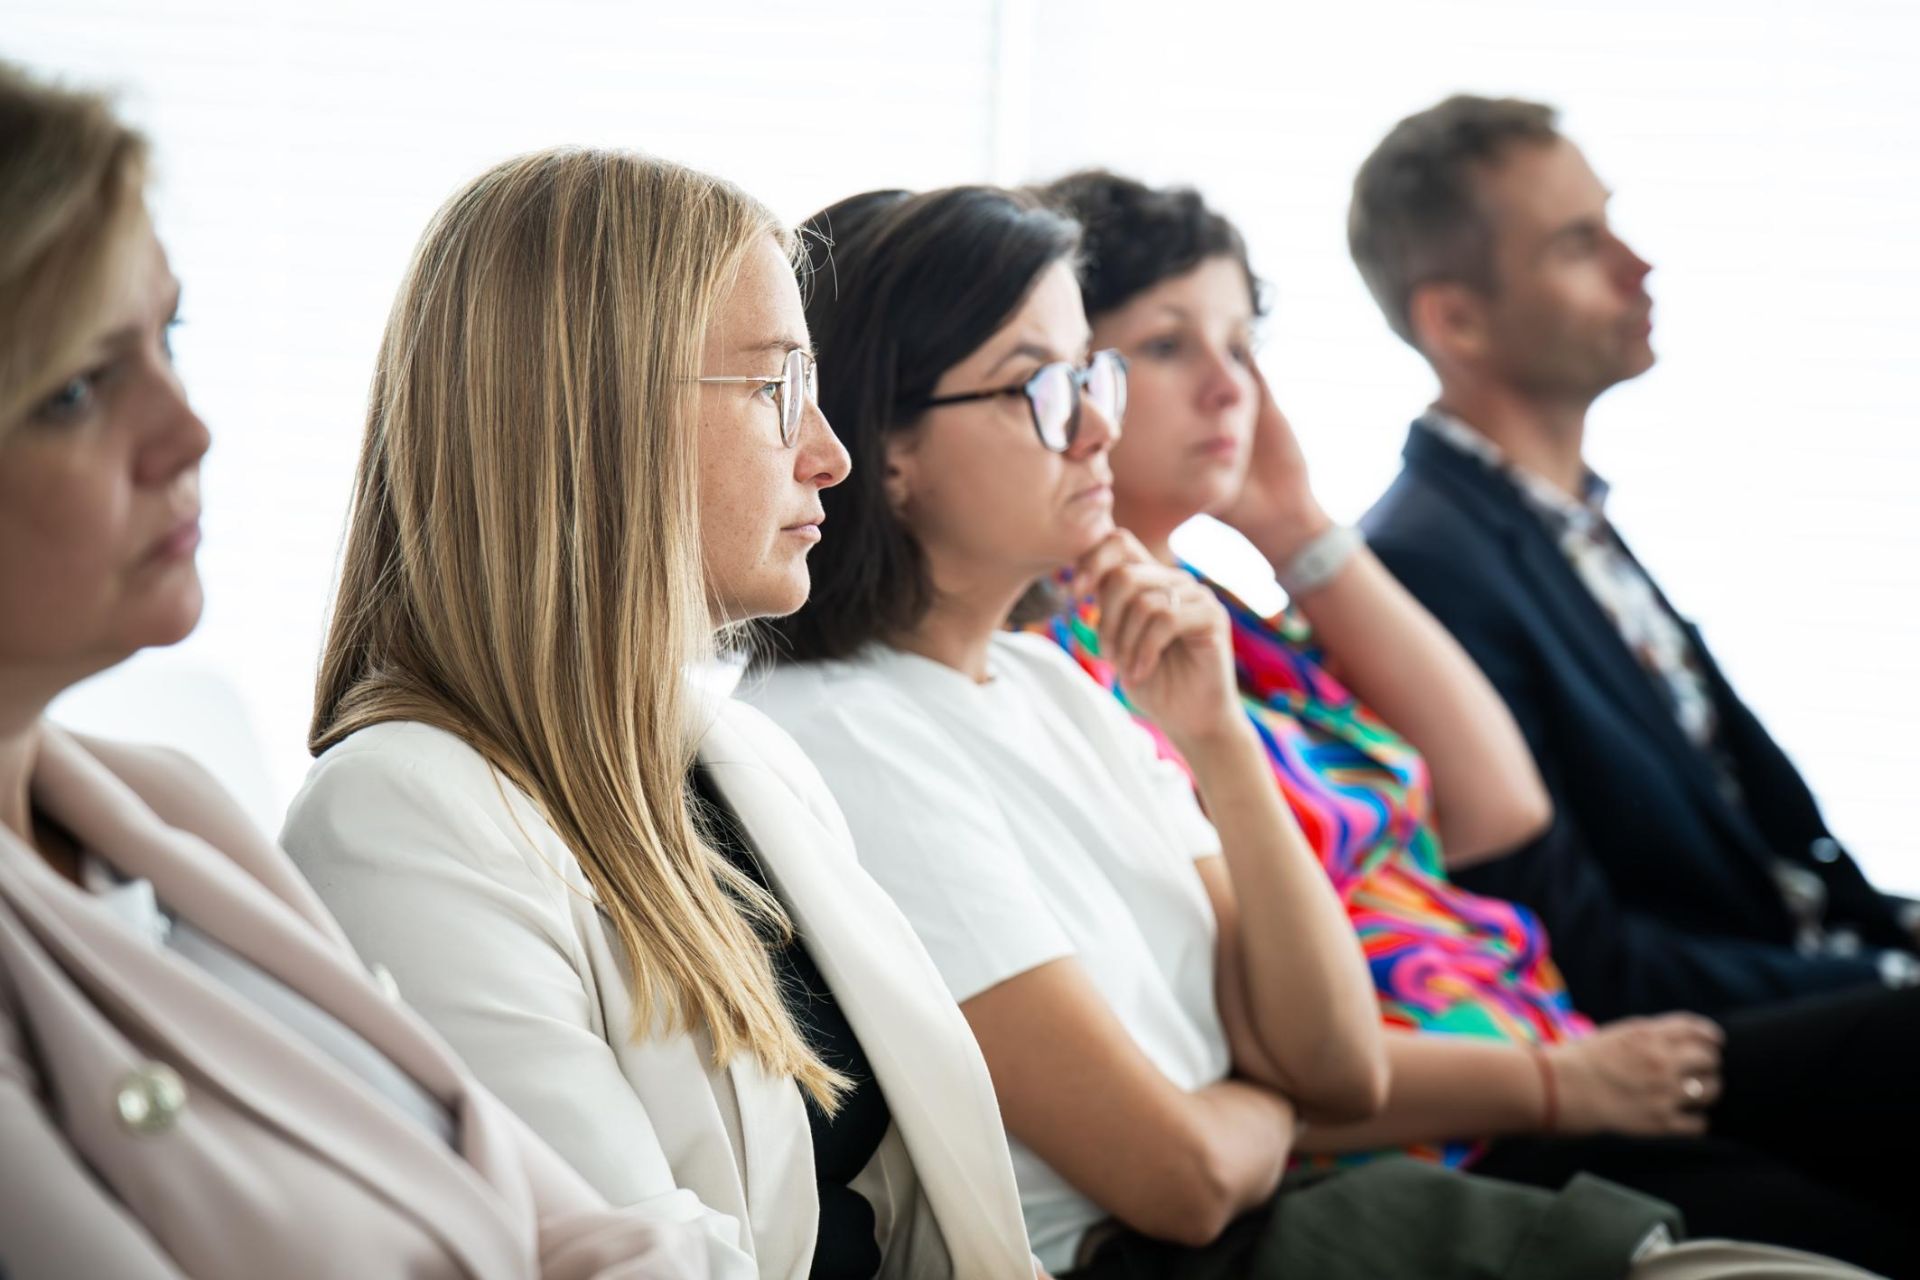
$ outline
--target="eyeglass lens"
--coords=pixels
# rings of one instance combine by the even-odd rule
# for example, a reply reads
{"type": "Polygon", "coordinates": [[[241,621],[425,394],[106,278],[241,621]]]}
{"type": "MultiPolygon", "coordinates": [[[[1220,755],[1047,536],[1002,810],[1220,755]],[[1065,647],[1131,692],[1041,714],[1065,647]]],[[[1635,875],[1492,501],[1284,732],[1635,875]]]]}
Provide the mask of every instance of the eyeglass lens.
{"type": "Polygon", "coordinates": [[[1078,394],[1071,366],[1063,362],[1043,366],[1029,384],[1029,396],[1037,429],[1045,448],[1057,452],[1064,452],[1069,446],[1075,433],[1078,415],[1078,394]]]}
{"type": "Polygon", "coordinates": [[[798,438],[799,426],[806,403],[818,403],[817,366],[806,351],[796,348],[787,354],[784,379],[779,389],[782,443],[790,448],[798,438]]]}
{"type": "Polygon", "coordinates": [[[1115,425],[1119,426],[1124,416],[1127,386],[1124,365],[1115,351],[1103,350],[1095,354],[1085,374],[1085,394],[1098,410],[1115,425]]]}
{"type": "Polygon", "coordinates": [[[1125,372],[1119,357],[1111,351],[1097,352],[1083,372],[1064,362],[1047,365],[1037,372],[1027,388],[1036,426],[1044,447],[1056,452],[1064,452],[1070,447],[1079,427],[1081,395],[1085,396],[1102,415],[1117,425],[1125,408],[1125,372]]]}

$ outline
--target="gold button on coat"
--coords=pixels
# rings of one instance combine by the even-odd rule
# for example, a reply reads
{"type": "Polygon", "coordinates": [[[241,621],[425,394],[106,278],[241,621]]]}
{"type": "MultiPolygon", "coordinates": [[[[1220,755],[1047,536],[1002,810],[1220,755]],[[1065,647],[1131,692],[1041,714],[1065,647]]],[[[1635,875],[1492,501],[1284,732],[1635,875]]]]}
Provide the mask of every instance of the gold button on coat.
{"type": "Polygon", "coordinates": [[[164,1063],[149,1062],[133,1070],[123,1077],[116,1095],[116,1106],[121,1121],[130,1129],[139,1133],[158,1133],[169,1128],[186,1105],[187,1093],[185,1084],[176,1072],[164,1063]]]}

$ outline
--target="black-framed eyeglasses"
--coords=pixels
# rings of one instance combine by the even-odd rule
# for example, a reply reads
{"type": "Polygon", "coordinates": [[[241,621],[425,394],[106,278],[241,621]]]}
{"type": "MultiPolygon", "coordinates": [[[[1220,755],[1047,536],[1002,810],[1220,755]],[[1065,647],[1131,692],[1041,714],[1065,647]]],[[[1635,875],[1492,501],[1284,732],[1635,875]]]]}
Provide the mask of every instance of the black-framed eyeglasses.
{"type": "Polygon", "coordinates": [[[1096,351],[1082,367],[1066,361],[1046,364],[1021,384],[932,398],[922,401],[918,407],[923,409],[1019,395],[1026,397],[1034,427],[1043,447],[1062,454],[1071,448],[1080,428],[1083,395],[1118,428],[1125,412],[1128,362],[1116,349],[1096,351]]]}
{"type": "Polygon", "coordinates": [[[774,387],[779,415],[780,436],[783,447],[792,448],[798,439],[800,421],[805,404],[818,404],[818,382],[817,365],[811,352],[799,347],[787,352],[783,374],[768,377],[747,375],[699,376],[692,381],[709,384],[761,384],[761,388],[774,387]]]}

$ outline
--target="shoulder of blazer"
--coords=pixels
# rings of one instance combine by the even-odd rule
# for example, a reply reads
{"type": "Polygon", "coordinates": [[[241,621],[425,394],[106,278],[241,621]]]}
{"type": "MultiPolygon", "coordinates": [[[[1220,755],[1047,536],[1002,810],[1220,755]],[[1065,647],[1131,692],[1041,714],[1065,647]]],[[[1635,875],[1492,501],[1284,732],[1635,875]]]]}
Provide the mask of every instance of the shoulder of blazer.
{"type": "Polygon", "coordinates": [[[336,744],[320,756],[289,807],[284,840],[305,867],[315,855],[313,839],[296,830],[310,823],[324,828],[339,820],[351,825],[363,840],[379,833],[383,815],[391,806],[472,836],[447,846],[477,865],[485,864],[489,874],[551,905],[579,893],[595,898],[577,860],[533,799],[458,735],[421,722],[397,721],[367,726],[336,744]]]}
{"type": "Polygon", "coordinates": [[[1402,452],[1404,466],[1401,475],[1378,506],[1390,508],[1389,498],[1399,491],[1409,501],[1417,495],[1429,498],[1442,510],[1505,537],[1519,531],[1530,518],[1517,488],[1504,476],[1417,425],[1411,428],[1402,452]]]}
{"type": "Polygon", "coordinates": [[[825,779],[797,741],[764,712],[734,697],[718,699],[708,707],[698,755],[703,764],[734,766],[733,781],[738,786],[743,769],[747,776],[762,773],[766,784],[788,790],[817,819],[839,838],[848,856],[852,857],[852,835],[825,779]]]}
{"type": "Polygon", "coordinates": [[[209,771],[185,753],[165,746],[128,743],[65,731],[49,724],[45,732],[62,734],[117,778],[165,824],[198,837],[317,927],[331,942],[346,946],[345,935],[282,849],[258,826],[209,771]]]}

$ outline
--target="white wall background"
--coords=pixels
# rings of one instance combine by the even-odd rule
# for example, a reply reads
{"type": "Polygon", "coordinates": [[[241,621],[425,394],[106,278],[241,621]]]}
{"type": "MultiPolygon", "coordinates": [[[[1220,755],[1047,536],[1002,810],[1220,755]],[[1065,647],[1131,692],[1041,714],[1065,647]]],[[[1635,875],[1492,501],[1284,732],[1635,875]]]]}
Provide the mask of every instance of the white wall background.
{"type": "MultiPolygon", "coordinates": [[[[635,145],[731,176],[795,219],[856,189],[1040,177],[1090,162],[1199,185],[1243,226],[1278,302],[1262,356],[1306,443],[1324,500],[1339,516],[1356,517],[1392,476],[1406,423],[1431,394],[1422,366],[1387,333],[1345,257],[1342,220],[1352,168],[1393,121],[1457,88],[1551,99],[1617,194],[1616,222],[1655,267],[1657,369],[1604,399],[1591,425],[1592,457],[1616,485],[1614,517],[1674,597],[1701,622],[1728,671],[1810,776],[1839,832],[1885,884],[1920,892],[1920,830],[1906,812],[1920,713],[1920,475],[1920,318],[1920,8],[1900,1],[1718,0],[1390,0],[1346,6],[1121,0],[948,0],[935,7],[862,0],[715,0],[701,7],[602,0],[292,3],[287,0],[0,0],[0,55],[120,89],[159,147],[158,218],[187,292],[179,361],[217,441],[206,467],[208,616],[192,640],[75,691],[61,711],[72,722],[181,743],[210,761],[271,826],[302,775],[310,685],[377,335],[414,238],[453,187],[504,154],[559,142],[635,145]]],[[[1245,576],[1245,552],[1217,527],[1191,529],[1185,545],[1204,561],[1245,576]]]]}

